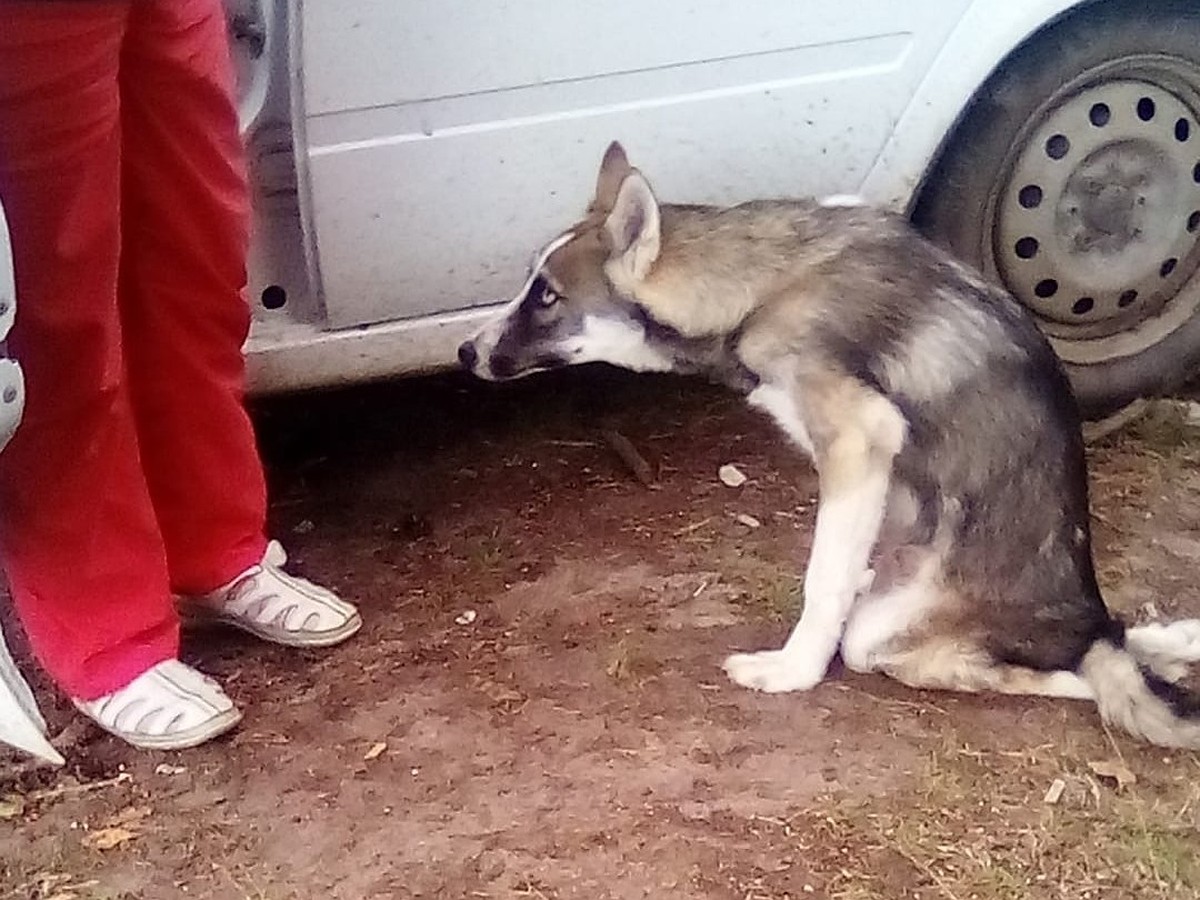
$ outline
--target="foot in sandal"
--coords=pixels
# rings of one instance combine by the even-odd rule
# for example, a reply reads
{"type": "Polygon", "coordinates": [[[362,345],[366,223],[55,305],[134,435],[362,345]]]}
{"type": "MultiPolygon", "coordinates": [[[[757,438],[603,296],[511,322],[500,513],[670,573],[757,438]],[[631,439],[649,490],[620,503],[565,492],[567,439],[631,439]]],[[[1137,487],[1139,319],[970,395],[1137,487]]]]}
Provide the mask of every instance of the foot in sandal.
{"type": "Polygon", "coordinates": [[[194,747],[230,730],[240,721],[242,715],[217,683],[184,663],[174,659],[161,662],[135,678],[126,686],[93,700],[73,699],[75,706],[104,730],[134,746],[151,749],[173,750],[194,747]]]}
{"type": "Polygon", "coordinates": [[[272,643],[301,648],[327,647],[344,641],[360,629],[363,621],[357,608],[327,589],[283,571],[288,558],[279,542],[271,541],[262,561],[239,575],[227,584],[207,594],[180,598],[181,611],[186,619],[194,621],[211,621],[233,626],[272,643]]]}

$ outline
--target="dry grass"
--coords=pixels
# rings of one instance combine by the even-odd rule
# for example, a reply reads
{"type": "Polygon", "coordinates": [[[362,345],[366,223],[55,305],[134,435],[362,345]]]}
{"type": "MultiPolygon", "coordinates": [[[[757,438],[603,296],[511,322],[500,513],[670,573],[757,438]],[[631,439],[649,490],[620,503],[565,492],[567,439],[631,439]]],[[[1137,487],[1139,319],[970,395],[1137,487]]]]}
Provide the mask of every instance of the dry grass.
{"type": "Polygon", "coordinates": [[[1173,400],[1164,400],[1149,405],[1145,414],[1116,436],[1117,441],[1136,441],[1144,447],[1170,452],[1182,449],[1200,450],[1200,430],[1187,403],[1173,400]]]}
{"type": "Polygon", "coordinates": [[[803,605],[801,575],[792,562],[782,563],[776,559],[767,559],[752,552],[731,548],[722,554],[714,568],[721,573],[721,578],[738,592],[740,605],[755,616],[775,621],[792,621],[798,617],[803,605]]]}
{"type": "Polygon", "coordinates": [[[663,663],[659,656],[632,637],[624,637],[615,642],[606,654],[605,663],[605,671],[608,676],[619,682],[630,681],[637,683],[660,674],[663,668],[663,663]]]}
{"type": "Polygon", "coordinates": [[[830,800],[780,825],[809,844],[809,860],[828,876],[823,889],[832,900],[899,900],[906,897],[951,900],[1106,900],[1110,898],[1173,900],[1200,897],[1200,787],[1196,784],[1200,763],[1194,755],[1176,755],[1164,769],[1162,760],[1145,767],[1150,779],[1119,791],[1093,774],[1084,758],[1072,755],[1072,746],[1039,748],[1028,753],[983,752],[947,742],[900,790],[865,801],[830,800]],[[1056,778],[1067,786],[1055,805],[1044,802],[1045,791],[1056,778]]]}
{"type": "Polygon", "coordinates": [[[1200,466],[1200,428],[1188,422],[1186,410],[1173,400],[1150,405],[1143,416],[1122,430],[1089,447],[1089,467],[1095,492],[1103,497],[1107,506],[1121,506],[1123,512],[1144,510],[1160,497],[1164,487],[1169,487],[1179,476],[1200,466]]]}

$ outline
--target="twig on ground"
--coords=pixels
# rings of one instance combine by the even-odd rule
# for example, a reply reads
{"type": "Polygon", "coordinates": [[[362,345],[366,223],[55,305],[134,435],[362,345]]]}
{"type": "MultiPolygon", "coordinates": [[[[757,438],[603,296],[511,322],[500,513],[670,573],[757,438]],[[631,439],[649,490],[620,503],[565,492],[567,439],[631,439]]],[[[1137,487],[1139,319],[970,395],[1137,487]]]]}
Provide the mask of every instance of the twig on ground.
{"type": "Polygon", "coordinates": [[[57,798],[63,796],[86,793],[124,783],[132,780],[132,775],[127,772],[121,772],[116,777],[78,784],[70,784],[34,791],[26,796],[31,802],[40,802],[57,798]]]}
{"type": "Polygon", "coordinates": [[[656,482],[652,466],[625,436],[614,430],[608,429],[603,432],[604,439],[633,475],[645,486],[650,487],[656,482]]]}

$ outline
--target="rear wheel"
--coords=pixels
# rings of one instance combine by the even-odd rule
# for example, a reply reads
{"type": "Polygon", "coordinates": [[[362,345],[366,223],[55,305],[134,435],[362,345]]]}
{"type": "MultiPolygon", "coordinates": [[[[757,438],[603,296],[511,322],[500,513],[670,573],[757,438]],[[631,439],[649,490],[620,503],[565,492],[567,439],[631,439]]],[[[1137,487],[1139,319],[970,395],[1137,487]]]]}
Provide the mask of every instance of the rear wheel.
{"type": "Polygon", "coordinates": [[[981,90],[933,171],[913,218],[929,235],[1001,281],[1032,312],[1064,362],[1083,411],[1092,418],[1107,415],[1142,397],[1163,393],[1200,369],[1200,16],[1192,4],[1172,1],[1153,5],[1118,2],[1091,6],[1047,28],[1012,55],[981,90]]]}

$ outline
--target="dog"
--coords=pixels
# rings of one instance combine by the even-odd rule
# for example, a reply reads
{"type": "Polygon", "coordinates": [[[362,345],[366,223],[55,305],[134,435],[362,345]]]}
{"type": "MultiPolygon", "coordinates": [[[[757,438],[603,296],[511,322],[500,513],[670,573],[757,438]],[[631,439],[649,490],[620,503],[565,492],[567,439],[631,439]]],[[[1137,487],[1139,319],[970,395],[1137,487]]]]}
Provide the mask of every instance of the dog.
{"type": "Polygon", "coordinates": [[[727,208],[660,204],[647,180],[615,141],[603,156],[593,199],[583,218],[539,252],[517,297],[458,349],[461,365],[483,379],[502,380],[595,360],[641,372],[692,373],[724,383],[770,417],[814,462],[820,486],[815,532],[803,585],[803,613],[782,648],[730,655],[723,670],[738,685],[767,692],[806,691],[821,682],[836,652],[853,671],[884,673],[912,687],[967,691],[987,691],[1094,701],[1104,719],[1149,742],[1168,747],[1200,747],[1200,701],[1179,684],[1188,664],[1200,660],[1200,619],[1128,628],[1105,607],[1092,559],[1087,477],[1080,419],[1067,377],[1046,339],[1014,297],[918,234],[903,217],[861,205],[788,199],[758,200],[727,208]]]}

